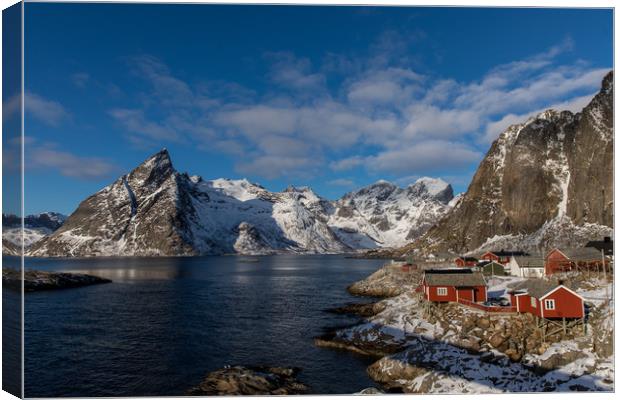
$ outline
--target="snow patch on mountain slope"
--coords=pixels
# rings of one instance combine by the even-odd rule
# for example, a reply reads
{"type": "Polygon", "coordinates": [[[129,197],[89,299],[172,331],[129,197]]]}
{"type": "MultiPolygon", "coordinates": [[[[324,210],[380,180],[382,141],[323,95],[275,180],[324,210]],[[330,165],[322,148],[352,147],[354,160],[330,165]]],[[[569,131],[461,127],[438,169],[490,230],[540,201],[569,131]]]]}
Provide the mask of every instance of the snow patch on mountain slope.
{"type": "Polygon", "coordinates": [[[557,247],[568,247],[583,246],[593,238],[609,236],[613,236],[613,229],[603,225],[588,223],[581,225],[575,225],[570,218],[564,216],[558,217],[546,222],[542,227],[532,233],[526,234],[496,235],[488,239],[478,248],[467,254],[480,254],[485,252],[503,248],[516,248],[538,254],[545,254],[550,250],[557,247]]]}

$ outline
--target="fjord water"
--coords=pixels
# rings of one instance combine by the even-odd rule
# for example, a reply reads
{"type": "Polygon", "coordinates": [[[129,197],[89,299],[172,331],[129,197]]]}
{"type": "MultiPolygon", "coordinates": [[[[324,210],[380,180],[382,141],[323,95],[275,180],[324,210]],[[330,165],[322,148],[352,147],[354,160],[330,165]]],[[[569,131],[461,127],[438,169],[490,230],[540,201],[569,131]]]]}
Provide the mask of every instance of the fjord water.
{"type": "Polygon", "coordinates": [[[55,259],[26,259],[26,268],[87,273],[112,279],[114,283],[66,290],[27,293],[25,303],[25,393],[27,397],[85,396],[183,395],[189,388],[198,384],[207,372],[235,364],[254,365],[295,366],[302,369],[298,379],[310,386],[313,393],[352,393],[373,385],[364,370],[372,360],[346,352],[315,347],[312,338],[323,333],[325,328],[355,323],[358,318],[326,313],[325,309],[356,300],[345,291],[347,285],[370,274],[383,263],[379,260],[360,260],[331,255],[278,255],[261,257],[133,258],[55,259]]]}

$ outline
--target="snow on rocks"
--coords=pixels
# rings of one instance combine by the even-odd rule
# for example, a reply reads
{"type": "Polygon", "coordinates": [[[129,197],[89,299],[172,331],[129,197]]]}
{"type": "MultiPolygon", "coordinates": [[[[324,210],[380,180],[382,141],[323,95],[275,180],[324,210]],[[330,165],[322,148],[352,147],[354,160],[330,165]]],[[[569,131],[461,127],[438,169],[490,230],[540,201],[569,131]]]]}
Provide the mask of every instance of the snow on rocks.
{"type": "MultiPolygon", "coordinates": [[[[588,390],[595,391],[613,391],[613,305],[610,301],[599,302],[591,313],[588,334],[584,336],[580,327],[569,328],[567,335],[550,334],[543,343],[541,332],[535,329],[534,317],[528,314],[500,315],[489,315],[455,304],[439,305],[431,314],[423,313],[423,302],[413,289],[415,285],[403,280],[404,290],[378,303],[377,312],[355,326],[338,329],[317,345],[336,347],[382,358],[368,367],[369,376],[390,391],[402,391],[408,393],[490,393],[588,390]]],[[[397,269],[386,266],[364,280],[353,285],[360,293],[377,293],[378,288],[390,287],[397,279],[397,269]]],[[[608,283],[593,278],[580,282],[579,292],[588,300],[598,300],[608,283]]],[[[506,297],[509,287],[522,279],[513,277],[494,277],[489,280],[489,295],[493,297],[506,297]]]]}

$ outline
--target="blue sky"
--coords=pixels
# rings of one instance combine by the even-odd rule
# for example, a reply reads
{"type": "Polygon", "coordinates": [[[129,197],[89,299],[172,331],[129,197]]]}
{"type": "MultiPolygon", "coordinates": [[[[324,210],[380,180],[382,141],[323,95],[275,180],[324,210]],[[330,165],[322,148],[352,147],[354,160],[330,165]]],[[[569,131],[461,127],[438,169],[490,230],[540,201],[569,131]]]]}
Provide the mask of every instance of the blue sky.
{"type": "Polygon", "coordinates": [[[247,178],[272,190],[281,190],[290,184],[311,186],[319,194],[332,199],[358,187],[384,178],[404,186],[423,176],[441,177],[463,192],[490,144],[505,127],[549,107],[579,110],[598,89],[603,75],[612,68],[612,14],[610,10],[311,7],[168,5],[60,4],[26,3],[26,213],[54,210],[70,214],[82,199],[102,188],[162,147],[168,147],[177,170],[209,178],[247,178]]]}

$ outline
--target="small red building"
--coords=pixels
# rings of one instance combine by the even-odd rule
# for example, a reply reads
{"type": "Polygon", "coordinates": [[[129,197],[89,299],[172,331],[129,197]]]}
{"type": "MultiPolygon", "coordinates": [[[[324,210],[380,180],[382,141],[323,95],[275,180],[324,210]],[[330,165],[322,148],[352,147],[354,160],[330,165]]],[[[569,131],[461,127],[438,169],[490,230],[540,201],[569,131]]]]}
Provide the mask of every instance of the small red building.
{"type": "Polygon", "coordinates": [[[475,302],[482,302],[487,301],[487,285],[482,274],[465,269],[445,269],[441,270],[427,270],[424,274],[421,286],[426,300],[436,302],[456,302],[460,299],[475,302]]]}
{"type": "Polygon", "coordinates": [[[575,270],[581,268],[597,268],[603,265],[603,256],[601,252],[591,247],[569,249],[565,248],[555,248],[548,253],[545,259],[545,275],[551,275],[560,272],[575,270]]]}
{"type": "Polygon", "coordinates": [[[478,259],[474,257],[458,256],[460,257],[455,258],[454,261],[455,265],[461,267],[474,267],[478,264],[478,259]]]}
{"type": "Polygon", "coordinates": [[[508,251],[502,250],[500,251],[488,251],[481,256],[481,260],[494,261],[503,265],[507,265],[510,261],[512,257],[519,256],[524,256],[529,255],[522,251],[508,251]]]}
{"type": "Polygon", "coordinates": [[[516,307],[518,313],[529,313],[542,318],[553,319],[566,318],[570,319],[581,318],[585,317],[584,299],[578,294],[564,285],[538,279],[533,279],[522,282],[513,289],[510,293],[511,305],[516,307]]]}

